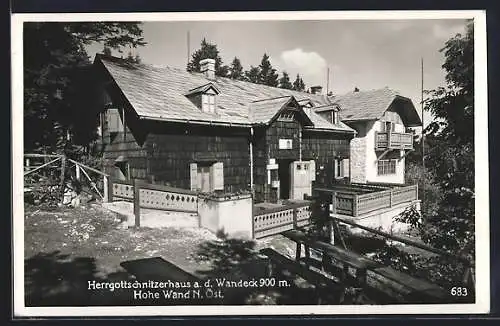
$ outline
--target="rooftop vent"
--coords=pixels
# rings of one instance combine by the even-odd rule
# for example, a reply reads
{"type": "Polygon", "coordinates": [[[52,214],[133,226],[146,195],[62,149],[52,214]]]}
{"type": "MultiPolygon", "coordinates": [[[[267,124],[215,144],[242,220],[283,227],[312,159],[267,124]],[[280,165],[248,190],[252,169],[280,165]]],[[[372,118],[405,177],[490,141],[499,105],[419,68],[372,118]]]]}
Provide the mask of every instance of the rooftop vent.
{"type": "Polygon", "coordinates": [[[318,86],[311,86],[310,89],[312,94],[321,94],[322,90],[322,86],[316,85],[318,86]]]}

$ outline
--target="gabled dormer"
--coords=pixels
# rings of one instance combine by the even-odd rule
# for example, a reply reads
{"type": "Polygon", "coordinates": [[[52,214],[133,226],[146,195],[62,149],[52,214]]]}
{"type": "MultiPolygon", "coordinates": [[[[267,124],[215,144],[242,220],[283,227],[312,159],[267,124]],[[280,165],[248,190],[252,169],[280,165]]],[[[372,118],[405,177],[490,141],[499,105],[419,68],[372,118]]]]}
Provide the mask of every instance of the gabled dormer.
{"type": "Polygon", "coordinates": [[[220,93],[217,87],[211,82],[206,84],[190,90],[185,96],[203,112],[208,113],[216,113],[217,101],[217,97],[220,93]]]}
{"type": "Polygon", "coordinates": [[[339,110],[340,110],[339,106],[334,104],[330,104],[330,105],[321,106],[317,107],[314,108],[315,112],[321,116],[329,122],[335,125],[341,124],[340,123],[339,110]]]}

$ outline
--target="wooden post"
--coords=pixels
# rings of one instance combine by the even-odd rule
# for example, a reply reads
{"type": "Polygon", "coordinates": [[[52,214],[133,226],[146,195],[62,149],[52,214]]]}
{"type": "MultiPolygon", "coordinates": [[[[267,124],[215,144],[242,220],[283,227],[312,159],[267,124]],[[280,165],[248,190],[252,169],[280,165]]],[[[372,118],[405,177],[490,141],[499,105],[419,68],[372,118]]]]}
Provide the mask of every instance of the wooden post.
{"type": "Polygon", "coordinates": [[[389,196],[390,202],[390,206],[388,207],[392,207],[393,205],[393,189],[390,189],[389,196]]]}
{"type": "Polygon", "coordinates": [[[335,231],[333,222],[333,218],[337,217],[336,216],[336,192],[333,192],[332,197],[332,215],[334,216],[330,216],[330,214],[328,214],[328,219],[329,223],[328,228],[329,226],[330,242],[333,246],[335,243],[335,231]]]}
{"type": "Polygon", "coordinates": [[[78,164],[75,164],[75,168],[76,180],[80,181],[80,168],[78,164]]]}
{"type": "Polygon", "coordinates": [[[65,184],[64,186],[65,179],[66,161],[66,157],[64,154],[61,159],[62,162],[61,167],[60,184],[60,188],[61,204],[62,204],[64,200],[64,196],[65,184]]]}
{"type": "Polygon", "coordinates": [[[137,179],[133,179],[134,194],[133,199],[134,209],[135,223],[135,227],[140,227],[140,187],[139,183],[137,179]]]}
{"type": "Polygon", "coordinates": [[[353,216],[356,217],[358,216],[358,195],[353,195],[353,216]]]}
{"type": "Polygon", "coordinates": [[[110,199],[109,189],[108,176],[104,175],[103,178],[103,187],[104,199],[103,197],[104,202],[111,202],[110,199]]]}
{"type": "Polygon", "coordinates": [[[293,228],[296,229],[297,229],[298,225],[297,224],[297,212],[298,208],[293,208],[293,228]]]}

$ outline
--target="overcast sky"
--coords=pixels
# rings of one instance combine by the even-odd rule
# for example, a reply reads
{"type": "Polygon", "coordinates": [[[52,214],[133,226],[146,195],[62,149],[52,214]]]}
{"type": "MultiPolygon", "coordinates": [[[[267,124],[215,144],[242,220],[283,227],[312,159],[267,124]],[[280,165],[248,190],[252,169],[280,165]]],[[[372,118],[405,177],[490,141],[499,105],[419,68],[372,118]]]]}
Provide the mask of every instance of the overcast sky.
{"type": "MultiPolygon", "coordinates": [[[[297,73],[301,74],[307,87],[321,84],[326,90],[327,80],[327,67],[330,68],[329,89],[335,94],[350,92],[356,87],[362,90],[379,88],[387,86],[400,92],[401,95],[410,97],[420,113],[421,67],[421,58],[424,58],[424,89],[432,89],[444,84],[444,72],[441,67],[445,58],[439,51],[447,40],[458,33],[464,33],[466,21],[461,19],[443,19],[439,20],[333,20],[311,21],[243,21],[145,22],[142,27],[147,45],[133,51],[139,54],[144,63],[185,68],[187,61],[187,34],[189,30],[191,54],[198,49],[203,38],[217,45],[224,63],[229,65],[235,56],[240,59],[245,69],[259,64],[263,54],[267,52],[273,66],[280,71],[288,71],[293,82],[297,73]]],[[[91,46],[88,50],[91,57],[102,50],[102,46],[91,46]]],[[[425,120],[430,120],[426,113],[425,120]]]]}

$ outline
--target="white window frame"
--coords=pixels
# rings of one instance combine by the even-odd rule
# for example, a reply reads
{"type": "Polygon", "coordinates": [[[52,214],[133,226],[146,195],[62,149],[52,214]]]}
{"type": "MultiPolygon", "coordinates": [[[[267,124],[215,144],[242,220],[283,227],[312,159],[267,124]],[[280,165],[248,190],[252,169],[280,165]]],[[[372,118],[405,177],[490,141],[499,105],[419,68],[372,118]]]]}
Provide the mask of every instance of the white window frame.
{"type": "Polygon", "coordinates": [[[385,160],[378,160],[377,163],[377,176],[396,175],[397,173],[397,160],[395,159],[387,159],[385,160]],[[390,165],[394,164],[393,165],[393,166],[390,165]]]}
{"type": "Polygon", "coordinates": [[[202,111],[208,113],[215,113],[216,101],[216,95],[214,94],[205,93],[207,94],[202,94],[202,111]]]}

